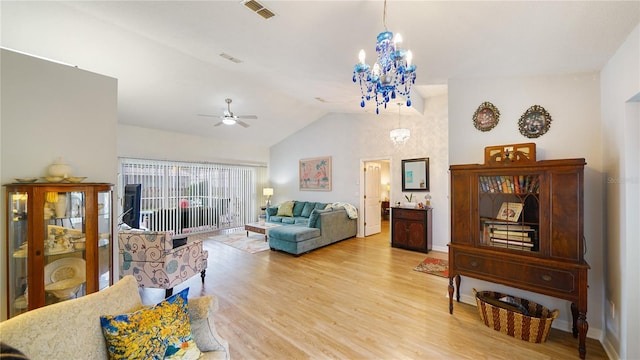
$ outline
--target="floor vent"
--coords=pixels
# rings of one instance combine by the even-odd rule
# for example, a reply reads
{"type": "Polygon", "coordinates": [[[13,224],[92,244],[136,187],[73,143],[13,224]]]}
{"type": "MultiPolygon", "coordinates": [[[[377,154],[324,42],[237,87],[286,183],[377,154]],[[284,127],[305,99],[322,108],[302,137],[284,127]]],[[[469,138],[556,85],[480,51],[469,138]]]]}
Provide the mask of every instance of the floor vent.
{"type": "Polygon", "coordinates": [[[260,3],[254,0],[251,0],[244,2],[245,7],[246,7],[259,15],[265,19],[269,19],[275,16],[275,13],[274,13],[270,10],[266,8],[260,3]]]}

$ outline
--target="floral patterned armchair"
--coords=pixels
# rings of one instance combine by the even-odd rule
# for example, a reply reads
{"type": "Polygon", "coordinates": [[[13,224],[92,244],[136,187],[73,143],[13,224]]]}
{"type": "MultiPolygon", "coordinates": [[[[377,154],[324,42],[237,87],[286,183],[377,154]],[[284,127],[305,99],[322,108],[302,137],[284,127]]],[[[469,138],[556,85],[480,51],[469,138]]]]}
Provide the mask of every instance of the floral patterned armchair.
{"type": "Polygon", "coordinates": [[[203,283],[207,265],[208,252],[203,249],[202,240],[190,241],[175,247],[171,232],[162,232],[131,230],[122,230],[117,233],[120,258],[120,278],[130,274],[135,277],[140,287],[159,288],[166,289],[166,296],[171,296],[174,287],[200,272],[203,283]]]}

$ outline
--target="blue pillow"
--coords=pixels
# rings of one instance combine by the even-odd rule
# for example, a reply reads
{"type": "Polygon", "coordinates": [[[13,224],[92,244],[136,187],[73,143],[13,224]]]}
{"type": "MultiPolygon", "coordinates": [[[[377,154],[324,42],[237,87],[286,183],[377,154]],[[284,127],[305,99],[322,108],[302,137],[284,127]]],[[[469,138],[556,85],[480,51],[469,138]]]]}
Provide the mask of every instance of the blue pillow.
{"type": "Polygon", "coordinates": [[[309,217],[308,227],[313,227],[317,228],[319,218],[321,213],[331,212],[329,211],[331,210],[324,210],[314,209],[311,213],[309,217]]]}
{"type": "Polygon", "coordinates": [[[301,214],[302,217],[309,217],[312,211],[315,208],[316,204],[315,202],[306,202],[302,211],[301,214]]]}
{"type": "Polygon", "coordinates": [[[293,209],[293,216],[301,216],[301,214],[306,203],[307,202],[299,201],[295,201],[295,203],[293,209]]]}
{"type": "Polygon", "coordinates": [[[273,206],[271,207],[267,207],[266,210],[266,214],[270,216],[274,216],[276,215],[278,211],[278,207],[277,206],[273,206]]]}
{"type": "Polygon", "coordinates": [[[328,205],[325,203],[317,202],[319,203],[316,203],[315,209],[321,210],[325,210],[326,206],[328,205]]]}

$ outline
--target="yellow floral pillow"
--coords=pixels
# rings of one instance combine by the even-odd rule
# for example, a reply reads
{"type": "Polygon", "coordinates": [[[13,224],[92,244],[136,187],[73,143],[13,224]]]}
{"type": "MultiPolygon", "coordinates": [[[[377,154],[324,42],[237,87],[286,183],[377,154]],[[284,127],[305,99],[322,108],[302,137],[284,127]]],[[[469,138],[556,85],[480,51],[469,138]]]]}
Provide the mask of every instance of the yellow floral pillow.
{"type": "Polygon", "coordinates": [[[279,207],[276,215],[279,216],[292,217],[293,215],[293,209],[295,202],[293,201],[289,201],[282,203],[279,207]]]}
{"type": "Polygon", "coordinates": [[[191,335],[187,304],[188,288],[154,305],[128,314],[101,316],[101,324],[106,341],[110,359],[198,359],[201,355],[191,335]]]}

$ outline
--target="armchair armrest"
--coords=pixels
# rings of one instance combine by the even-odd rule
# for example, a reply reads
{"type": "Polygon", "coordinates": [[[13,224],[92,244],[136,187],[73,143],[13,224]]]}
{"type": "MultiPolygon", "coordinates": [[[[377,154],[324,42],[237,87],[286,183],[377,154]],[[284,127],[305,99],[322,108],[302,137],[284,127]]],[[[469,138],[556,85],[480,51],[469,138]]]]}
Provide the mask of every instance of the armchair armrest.
{"type": "Polygon", "coordinates": [[[229,359],[228,342],[220,337],[216,330],[213,316],[214,312],[218,310],[218,302],[216,296],[209,295],[187,300],[192,333],[194,339],[199,349],[204,352],[212,351],[225,352],[225,359],[229,359]]]}

